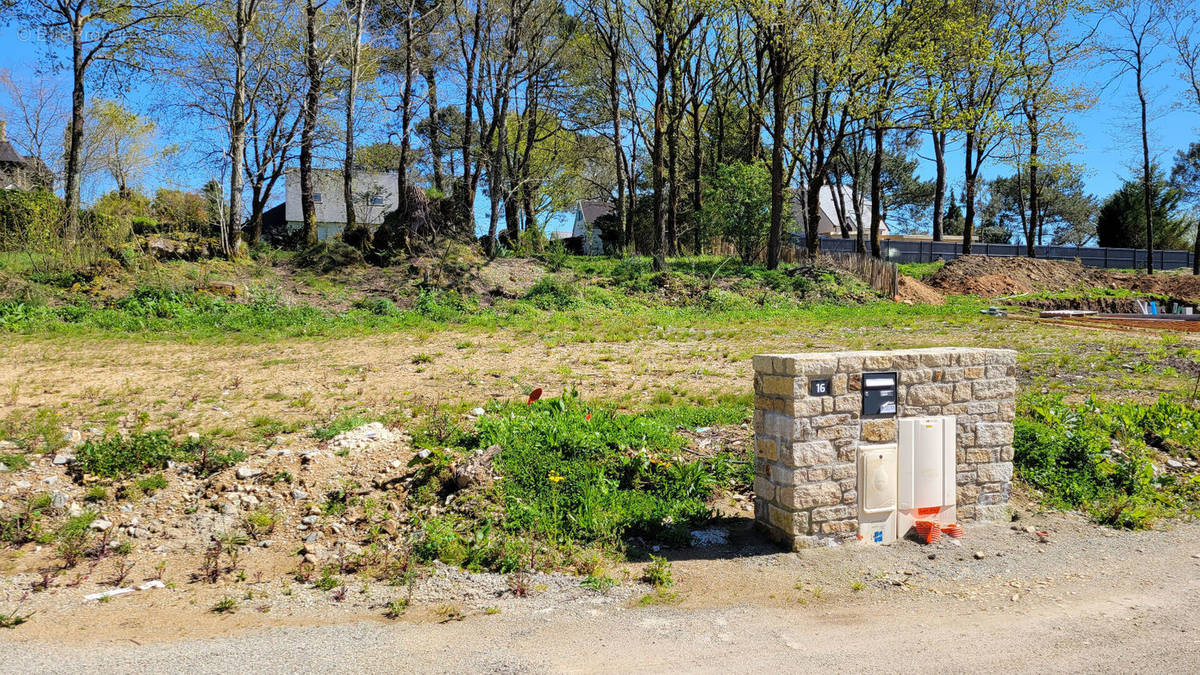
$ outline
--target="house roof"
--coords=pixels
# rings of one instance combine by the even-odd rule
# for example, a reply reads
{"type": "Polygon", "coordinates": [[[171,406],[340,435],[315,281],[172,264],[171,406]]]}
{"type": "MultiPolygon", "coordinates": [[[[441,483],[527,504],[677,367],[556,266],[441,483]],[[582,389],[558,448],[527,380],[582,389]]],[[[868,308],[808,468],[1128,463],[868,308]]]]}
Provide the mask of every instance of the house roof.
{"type": "Polygon", "coordinates": [[[590,224],[600,217],[607,215],[613,211],[613,206],[611,202],[598,200],[584,200],[579,202],[579,211],[584,222],[590,224]]]}
{"type": "MultiPolygon", "coordinates": [[[[837,186],[826,184],[821,187],[819,194],[819,208],[824,219],[828,219],[835,227],[840,223],[838,202],[852,232],[855,228],[854,223],[853,195],[850,186],[842,184],[837,186]]],[[[803,222],[805,215],[804,192],[801,188],[795,192],[793,198],[795,206],[797,220],[803,222]]],[[[864,195],[860,195],[859,200],[861,206],[860,211],[865,226],[869,226],[872,202],[864,195]]],[[[890,232],[885,220],[882,224],[881,230],[884,235],[890,232]]]]}
{"type": "Polygon", "coordinates": [[[0,141],[0,163],[6,163],[25,164],[26,160],[21,154],[19,154],[9,141],[0,141]]]}

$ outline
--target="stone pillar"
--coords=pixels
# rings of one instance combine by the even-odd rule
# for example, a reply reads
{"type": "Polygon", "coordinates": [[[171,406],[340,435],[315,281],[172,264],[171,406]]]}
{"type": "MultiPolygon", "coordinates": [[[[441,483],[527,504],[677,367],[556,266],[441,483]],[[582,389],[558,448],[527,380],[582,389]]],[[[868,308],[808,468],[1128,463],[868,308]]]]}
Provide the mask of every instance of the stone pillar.
{"type": "Polygon", "coordinates": [[[962,348],[937,348],[887,351],[755,355],[755,511],[757,523],[775,539],[795,549],[828,540],[841,541],[854,539],[858,528],[857,455],[860,444],[895,442],[897,417],[955,416],[957,430],[957,510],[959,522],[1007,518],[1011,492],[1016,353],[1010,350],[962,348]],[[862,374],[876,372],[897,373],[896,417],[862,418],[862,374]],[[810,395],[810,380],[829,379],[829,395],[810,395]]]}

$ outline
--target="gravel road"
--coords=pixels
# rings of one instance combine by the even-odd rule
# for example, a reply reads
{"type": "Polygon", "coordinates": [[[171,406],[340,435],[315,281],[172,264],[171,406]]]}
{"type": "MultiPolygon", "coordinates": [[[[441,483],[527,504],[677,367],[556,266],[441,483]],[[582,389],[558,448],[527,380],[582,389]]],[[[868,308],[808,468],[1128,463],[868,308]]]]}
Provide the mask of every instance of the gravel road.
{"type": "Polygon", "coordinates": [[[1122,533],[1061,521],[1052,544],[1040,545],[1003,524],[977,529],[968,549],[940,549],[934,560],[918,545],[734,557],[676,559],[679,604],[642,607],[620,603],[478,613],[450,623],[413,620],[388,623],[366,617],[349,623],[242,628],[205,638],[155,639],[95,627],[101,638],[65,639],[18,628],[0,648],[1,672],[336,672],[630,672],[707,672],[773,669],[792,671],[950,672],[1007,671],[1072,672],[1196,672],[1200,648],[1200,523],[1181,524],[1161,532],[1122,533]],[[876,583],[842,583],[857,574],[876,583]],[[975,559],[974,546],[984,547],[986,558],[975,559]]]}

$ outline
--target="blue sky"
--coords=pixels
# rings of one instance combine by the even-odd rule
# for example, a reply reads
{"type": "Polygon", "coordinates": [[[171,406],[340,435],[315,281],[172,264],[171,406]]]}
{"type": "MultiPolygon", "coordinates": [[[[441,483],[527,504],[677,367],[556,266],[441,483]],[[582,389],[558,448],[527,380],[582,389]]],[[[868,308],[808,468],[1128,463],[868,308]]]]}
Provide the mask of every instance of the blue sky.
{"type": "MultiPolygon", "coordinates": [[[[1114,79],[1115,71],[1109,67],[1095,65],[1077,72],[1077,84],[1096,95],[1098,100],[1094,107],[1070,117],[1078,132],[1068,160],[1086,166],[1085,180],[1089,190],[1101,199],[1114,191],[1132,172],[1140,157],[1136,99],[1131,76],[1114,79]]],[[[1200,111],[1180,108],[1182,84],[1175,66],[1169,62],[1170,51],[1164,44],[1156,55],[1167,61],[1151,77],[1148,88],[1153,100],[1151,149],[1156,159],[1168,170],[1176,151],[1200,139],[1200,111]]],[[[0,68],[10,69],[18,78],[31,76],[34,68],[44,64],[45,47],[29,39],[28,34],[14,26],[0,27],[0,41],[5,47],[0,54],[0,68]]],[[[214,170],[197,161],[186,161],[190,153],[184,152],[184,161],[174,163],[160,175],[149,177],[146,182],[196,188],[214,175],[214,170]]],[[[145,113],[155,100],[155,86],[144,82],[125,97],[126,106],[145,113]]],[[[962,152],[952,152],[948,160],[953,189],[959,191],[961,183],[962,152]]],[[[998,161],[993,161],[983,169],[986,177],[1011,173],[1011,168],[998,161]]],[[[186,132],[163,126],[165,141],[186,143],[186,132]]],[[[476,215],[480,226],[486,230],[487,201],[480,198],[476,215]]],[[[569,215],[554,219],[547,229],[569,228],[569,215]]],[[[926,161],[920,170],[923,177],[932,178],[933,168],[926,161]]],[[[47,76],[67,81],[64,72],[47,76]]],[[[92,187],[95,192],[110,189],[105,184],[92,187]]]]}

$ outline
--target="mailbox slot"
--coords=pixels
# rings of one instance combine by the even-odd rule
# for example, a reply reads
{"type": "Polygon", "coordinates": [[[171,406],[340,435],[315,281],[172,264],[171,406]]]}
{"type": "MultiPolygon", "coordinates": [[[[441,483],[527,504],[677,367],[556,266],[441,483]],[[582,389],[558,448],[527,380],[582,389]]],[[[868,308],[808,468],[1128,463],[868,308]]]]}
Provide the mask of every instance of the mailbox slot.
{"type": "Polygon", "coordinates": [[[864,417],[896,416],[897,412],[897,372],[889,373],[863,373],[862,378],[862,413],[864,417]]]}

